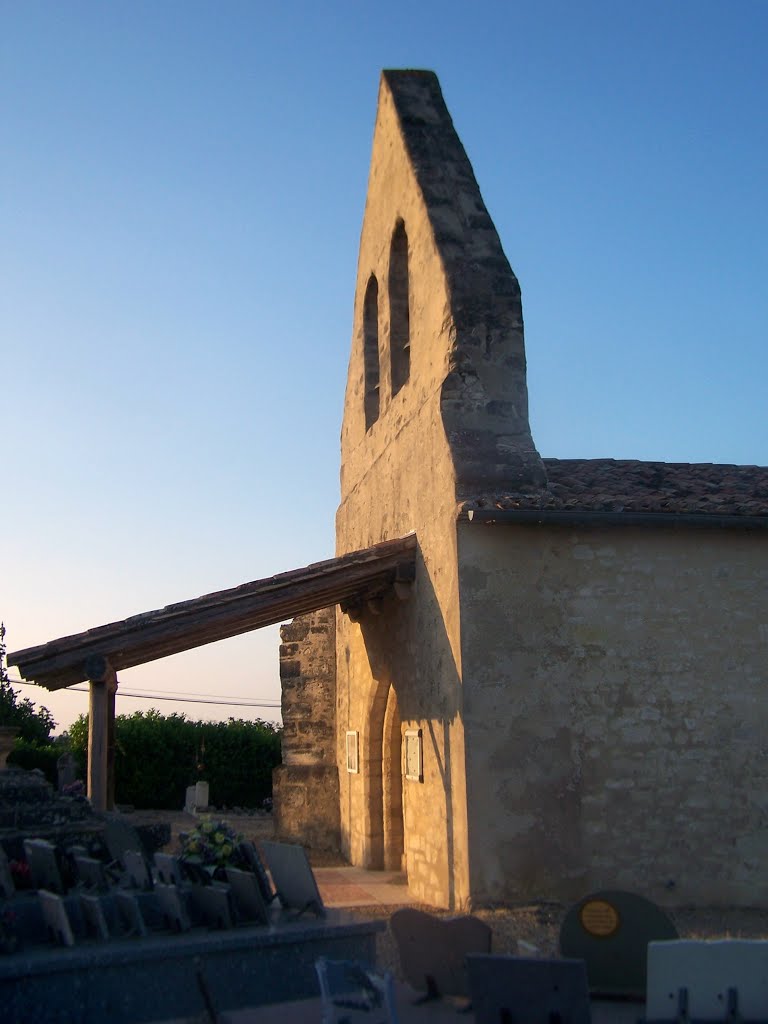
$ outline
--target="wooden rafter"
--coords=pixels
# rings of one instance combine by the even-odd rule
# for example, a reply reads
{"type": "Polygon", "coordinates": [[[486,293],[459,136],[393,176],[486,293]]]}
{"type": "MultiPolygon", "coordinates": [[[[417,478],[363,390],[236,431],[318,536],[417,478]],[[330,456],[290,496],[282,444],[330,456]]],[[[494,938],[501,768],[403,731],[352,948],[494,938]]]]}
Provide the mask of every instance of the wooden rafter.
{"type": "Polygon", "coordinates": [[[282,621],[292,617],[338,603],[344,607],[357,606],[383,595],[392,585],[413,579],[416,551],[416,536],[410,535],[302,568],[141,614],[9,654],[8,663],[17,666],[22,676],[53,691],[89,679],[87,660],[94,657],[106,658],[115,672],[282,621]]]}

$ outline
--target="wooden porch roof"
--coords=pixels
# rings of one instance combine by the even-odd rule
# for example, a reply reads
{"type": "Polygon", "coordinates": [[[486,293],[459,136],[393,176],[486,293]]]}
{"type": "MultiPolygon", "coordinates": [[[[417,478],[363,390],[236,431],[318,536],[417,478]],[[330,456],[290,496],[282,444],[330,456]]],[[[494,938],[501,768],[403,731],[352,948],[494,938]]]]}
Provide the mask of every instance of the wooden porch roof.
{"type": "Polygon", "coordinates": [[[358,605],[380,596],[395,583],[413,580],[417,537],[413,534],[335,558],[145,613],[9,654],[7,663],[17,666],[22,676],[53,691],[89,679],[86,663],[89,659],[106,659],[115,671],[145,663],[249,631],[338,603],[344,608],[358,605]]]}

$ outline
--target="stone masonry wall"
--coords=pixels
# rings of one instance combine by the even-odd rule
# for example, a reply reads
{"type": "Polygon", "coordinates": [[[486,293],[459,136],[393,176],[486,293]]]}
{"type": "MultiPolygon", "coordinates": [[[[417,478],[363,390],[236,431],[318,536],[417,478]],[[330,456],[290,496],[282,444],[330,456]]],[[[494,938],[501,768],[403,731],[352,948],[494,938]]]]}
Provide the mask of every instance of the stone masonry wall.
{"type": "Polygon", "coordinates": [[[467,791],[473,895],[480,902],[542,897],[570,900],[598,888],[627,888],[666,904],[768,906],[768,538],[762,530],[607,527],[459,526],[467,791]]]}
{"type": "Polygon", "coordinates": [[[327,608],[310,614],[299,616],[281,628],[280,666],[283,727],[282,747],[283,763],[275,771],[273,783],[275,806],[276,835],[283,841],[296,842],[318,849],[339,850],[339,790],[336,760],[336,626],[335,608],[327,608]]]}

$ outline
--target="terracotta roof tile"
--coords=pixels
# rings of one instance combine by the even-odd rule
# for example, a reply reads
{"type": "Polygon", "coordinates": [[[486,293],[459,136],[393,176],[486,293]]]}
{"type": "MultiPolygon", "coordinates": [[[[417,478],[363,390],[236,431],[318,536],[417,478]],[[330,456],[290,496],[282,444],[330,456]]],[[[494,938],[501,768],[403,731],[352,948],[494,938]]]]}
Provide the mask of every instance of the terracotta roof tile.
{"type": "Polygon", "coordinates": [[[723,515],[768,516],[768,467],[713,464],[672,463],[606,459],[543,459],[549,482],[545,490],[522,493],[510,492],[479,496],[463,503],[462,508],[541,509],[587,511],[674,513],[723,515]]]}

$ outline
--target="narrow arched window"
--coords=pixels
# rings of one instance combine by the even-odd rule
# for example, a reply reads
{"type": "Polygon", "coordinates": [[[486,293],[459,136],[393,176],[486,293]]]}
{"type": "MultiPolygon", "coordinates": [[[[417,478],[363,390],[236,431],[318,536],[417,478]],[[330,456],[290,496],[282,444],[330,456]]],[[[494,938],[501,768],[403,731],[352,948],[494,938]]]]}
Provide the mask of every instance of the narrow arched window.
{"type": "Polygon", "coordinates": [[[363,310],[364,372],[364,381],[365,395],[364,402],[366,431],[379,418],[380,402],[379,380],[380,376],[378,334],[378,284],[375,276],[371,275],[366,289],[363,310]]]}
{"type": "Polygon", "coordinates": [[[408,269],[408,241],[403,220],[398,220],[391,241],[389,272],[390,340],[391,379],[392,395],[396,394],[408,380],[410,368],[409,276],[408,269]]]}

